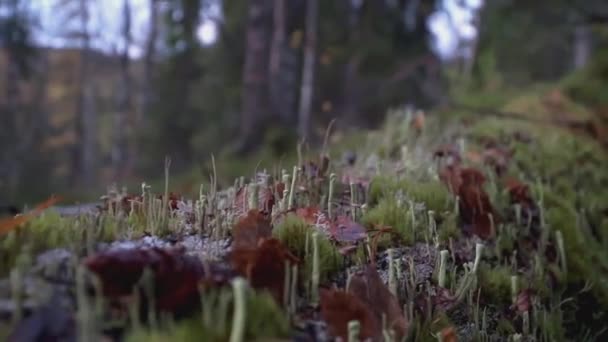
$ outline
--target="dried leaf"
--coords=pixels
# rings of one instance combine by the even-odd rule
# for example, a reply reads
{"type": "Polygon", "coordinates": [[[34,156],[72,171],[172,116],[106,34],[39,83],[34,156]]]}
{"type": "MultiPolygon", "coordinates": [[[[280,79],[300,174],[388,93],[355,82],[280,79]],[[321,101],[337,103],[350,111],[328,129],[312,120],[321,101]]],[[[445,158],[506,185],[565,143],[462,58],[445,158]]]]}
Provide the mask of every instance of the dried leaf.
{"type": "Polygon", "coordinates": [[[512,178],[508,178],[505,182],[505,186],[510,196],[511,203],[514,204],[516,203],[521,205],[523,209],[530,209],[536,205],[530,195],[529,187],[525,184],[516,179],[512,178]]]}
{"type": "Polygon", "coordinates": [[[236,224],[232,230],[233,244],[233,248],[239,249],[240,248],[252,249],[258,247],[258,242],[263,239],[271,236],[272,229],[271,222],[268,216],[255,209],[253,209],[248,212],[246,216],[240,219],[236,224]]]}
{"type": "Polygon", "coordinates": [[[348,322],[357,320],[360,324],[360,336],[361,340],[378,338],[381,327],[379,321],[369,309],[369,307],[358,297],[351,293],[340,290],[322,288],[319,293],[320,297],[321,314],[328,326],[330,334],[334,337],[341,337],[345,342],[348,338],[348,322]]]}
{"type": "Polygon", "coordinates": [[[439,175],[441,180],[447,185],[451,192],[459,196],[459,208],[461,220],[465,225],[465,230],[470,230],[475,234],[484,239],[490,238],[494,234],[493,229],[499,218],[496,212],[490,203],[489,197],[482,187],[486,180],[485,176],[479,171],[473,168],[461,168],[457,165],[449,165],[441,170],[439,175]]]}
{"type": "Polygon", "coordinates": [[[230,260],[233,266],[239,273],[247,278],[252,286],[257,289],[265,289],[269,291],[278,303],[282,303],[284,285],[285,267],[285,263],[296,264],[300,261],[277,239],[273,238],[261,240],[256,248],[242,248],[234,249],[230,255],[230,260]]]}
{"type": "Polygon", "coordinates": [[[324,225],[329,225],[329,221],[326,216],[319,208],[315,206],[307,207],[297,208],[295,214],[307,223],[313,225],[319,224],[324,225]]]}
{"type": "Polygon", "coordinates": [[[443,329],[440,331],[441,338],[440,340],[444,342],[458,342],[457,334],[455,328],[451,326],[443,329]]]}
{"type": "Polygon", "coordinates": [[[417,112],[410,122],[410,126],[419,134],[421,133],[424,128],[425,124],[425,113],[422,111],[417,111],[417,112]]]}
{"type": "Polygon", "coordinates": [[[527,311],[530,311],[532,304],[532,290],[528,289],[527,289],[518,293],[515,304],[514,303],[515,308],[519,313],[523,313],[527,311]]]}
{"type": "Polygon", "coordinates": [[[164,311],[178,313],[188,312],[196,307],[200,303],[198,284],[203,281],[208,285],[213,283],[217,286],[227,283],[234,275],[219,264],[209,264],[204,267],[198,258],[184,254],[182,250],[178,249],[146,248],[118,249],[105,252],[89,257],[84,261],[84,265],[99,277],[101,281],[104,295],[111,297],[122,297],[132,294],[133,288],[141,278],[145,269],[149,268],[154,274],[154,285],[157,309],[164,311]]]}
{"type": "Polygon", "coordinates": [[[399,340],[406,335],[408,324],[406,317],[404,315],[397,299],[389,290],[383,282],[374,264],[368,264],[363,271],[355,274],[351,279],[349,287],[349,292],[362,300],[371,310],[378,321],[381,322],[384,314],[386,318],[388,327],[394,330],[399,340]]]}
{"type": "Polygon", "coordinates": [[[459,209],[461,218],[466,225],[470,225],[473,233],[483,239],[488,239],[494,235],[494,224],[497,223],[498,217],[491,204],[488,196],[482,188],[473,184],[462,185],[458,195],[460,196],[459,209]]]}
{"type": "Polygon", "coordinates": [[[31,212],[13,217],[7,218],[0,220],[0,236],[7,233],[33,218],[41,213],[46,209],[52,206],[62,199],[59,197],[53,196],[45,201],[37,205],[31,212]]]}

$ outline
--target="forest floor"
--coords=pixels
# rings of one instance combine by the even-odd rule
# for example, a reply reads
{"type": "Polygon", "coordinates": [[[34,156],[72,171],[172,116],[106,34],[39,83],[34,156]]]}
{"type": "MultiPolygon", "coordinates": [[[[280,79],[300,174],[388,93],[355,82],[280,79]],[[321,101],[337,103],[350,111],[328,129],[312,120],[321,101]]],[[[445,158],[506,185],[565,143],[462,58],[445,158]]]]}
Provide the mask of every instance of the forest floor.
{"type": "Polygon", "coordinates": [[[230,187],[219,188],[218,177],[223,171],[214,164],[211,180],[196,197],[176,193],[168,171],[163,189],[143,186],[135,191],[110,190],[96,206],[53,209],[58,199],[54,197],[25,214],[0,220],[0,338],[12,341],[325,341],[330,339],[388,341],[605,341],[608,337],[608,177],[608,159],[601,129],[592,115],[557,91],[549,91],[540,97],[514,99],[497,110],[463,108],[426,115],[398,110],[390,112],[382,129],[351,135],[333,134],[322,151],[299,153],[295,165],[270,171],[249,170],[230,187]]]}

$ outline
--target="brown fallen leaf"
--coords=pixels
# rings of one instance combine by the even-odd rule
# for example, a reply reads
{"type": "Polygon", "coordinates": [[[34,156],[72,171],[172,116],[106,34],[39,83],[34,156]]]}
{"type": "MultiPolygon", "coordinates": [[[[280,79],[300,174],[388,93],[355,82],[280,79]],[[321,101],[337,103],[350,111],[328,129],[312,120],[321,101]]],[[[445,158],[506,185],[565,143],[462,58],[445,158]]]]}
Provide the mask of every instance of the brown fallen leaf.
{"type": "Polygon", "coordinates": [[[334,289],[328,289],[320,288],[320,300],[321,314],[324,320],[328,325],[329,331],[332,336],[342,338],[345,342],[348,338],[348,323],[351,321],[358,321],[360,325],[360,340],[377,338],[379,330],[381,330],[380,323],[364,302],[354,294],[340,290],[334,289]]]}
{"type": "Polygon", "coordinates": [[[285,275],[285,264],[286,262],[292,265],[299,263],[299,259],[292,254],[277,238],[268,238],[261,240],[255,248],[238,248],[233,250],[230,254],[230,260],[233,266],[239,273],[247,278],[253,288],[260,289],[265,289],[269,291],[278,303],[283,303],[283,295],[285,275]]]}
{"type": "Polygon", "coordinates": [[[220,264],[208,264],[204,265],[195,257],[186,255],[182,249],[173,248],[169,249],[155,247],[149,248],[117,249],[99,253],[84,259],[84,265],[99,277],[104,295],[111,298],[118,298],[131,295],[135,286],[140,279],[145,269],[149,268],[153,273],[154,279],[155,302],[158,310],[175,313],[186,313],[197,308],[199,302],[199,286],[202,282],[208,286],[218,286],[226,284],[236,274],[220,264]]]}
{"type": "Polygon", "coordinates": [[[458,165],[450,165],[443,168],[439,173],[440,178],[451,192],[459,196],[459,209],[460,217],[465,226],[471,228],[472,233],[484,239],[491,238],[494,234],[493,228],[498,223],[499,217],[490,202],[489,197],[483,188],[486,179],[482,172],[473,168],[462,168],[458,165]]]}
{"type": "Polygon", "coordinates": [[[253,209],[248,212],[246,216],[241,218],[232,229],[233,244],[233,248],[238,249],[252,249],[258,247],[258,242],[265,238],[271,237],[272,228],[270,219],[265,215],[256,209],[253,209]]]}
{"type": "MultiPolygon", "coordinates": [[[[382,317],[385,316],[388,327],[394,330],[398,339],[406,335],[408,326],[408,322],[399,304],[398,300],[390,291],[383,282],[374,264],[368,264],[364,270],[353,275],[349,287],[349,292],[364,302],[372,312],[378,321],[382,323],[382,317]]],[[[382,331],[377,331],[376,334],[382,334],[382,331]]]]}
{"type": "Polygon", "coordinates": [[[28,213],[21,215],[0,220],[0,236],[5,234],[16,228],[22,224],[37,216],[41,213],[46,209],[52,206],[61,200],[61,198],[56,196],[51,196],[50,198],[43,202],[37,205],[33,210],[28,213]]]}

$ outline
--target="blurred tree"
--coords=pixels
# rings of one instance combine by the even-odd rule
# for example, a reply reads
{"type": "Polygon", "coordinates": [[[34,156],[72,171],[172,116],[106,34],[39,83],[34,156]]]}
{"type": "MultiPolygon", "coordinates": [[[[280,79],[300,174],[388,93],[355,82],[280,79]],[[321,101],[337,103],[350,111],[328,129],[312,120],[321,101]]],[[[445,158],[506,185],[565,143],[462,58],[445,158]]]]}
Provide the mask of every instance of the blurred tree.
{"type": "Polygon", "coordinates": [[[96,93],[95,86],[90,79],[91,42],[93,38],[93,33],[90,28],[90,7],[93,0],[60,0],[57,4],[57,10],[65,13],[65,21],[74,23],[74,29],[68,29],[66,36],[79,44],[79,66],[77,85],[77,92],[75,123],[76,141],[72,153],[72,180],[82,185],[91,185],[96,179],[96,175],[98,156],[97,136],[98,128],[97,110],[95,101],[96,93]]]}
{"type": "Polygon", "coordinates": [[[121,76],[118,89],[118,94],[117,107],[115,113],[113,131],[112,163],[116,179],[123,179],[131,172],[136,152],[134,148],[135,142],[128,138],[133,129],[135,119],[132,114],[132,88],[133,84],[130,73],[130,48],[132,43],[131,32],[131,6],[129,0],[123,0],[122,13],[122,38],[123,42],[122,51],[120,57],[120,70],[121,76]]]}
{"type": "Polygon", "coordinates": [[[585,65],[593,51],[593,38],[590,30],[593,25],[606,25],[608,21],[608,4],[601,0],[549,0],[527,1],[497,0],[486,2],[482,10],[478,51],[474,67],[474,75],[477,86],[486,83],[488,75],[488,64],[492,64],[506,82],[520,85],[538,81],[549,81],[558,79],[575,68],[585,65]]]}
{"type": "Polygon", "coordinates": [[[27,6],[27,1],[17,0],[2,0],[0,4],[0,62],[5,72],[0,82],[0,88],[5,89],[0,96],[0,193],[13,199],[23,198],[22,193],[39,194],[48,188],[49,183],[46,177],[29,177],[34,170],[47,167],[48,159],[42,152],[42,146],[47,130],[47,123],[44,106],[47,66],[45,55],[36,48],[32,38],[32,31],[37,22],[27,6]],[[30,88],[23,88],[26,82],[35,85],[30,88]]]}
{"type": "Polygon", "coordinates": [[[298,116],[298,134],[301,140],[308,141],[311,122],[311,114],[313,97],[316,56],[317,41],[318,9],[318,0],[308,0],[306,4],[305,35],[304,56],[304,60],[302,72],[302,82],[300,100],[300,104],[298,116]]]}
{"type": "Polygon", "coordinates": [[[238,149],[241,153],[247,152],[258,145],[263,135],[263,127],[271,115],[271,109],[269,101],[269,68],[270,44],[272,33],[272,4],[272,0],[249,0],[248,5],[246,36],[245,61],[243,72],[242,107],[241,122],[241,139],[238,149]]]}
{"type": "Polygon", "coordinates": [[[144,144],[152,150],[155,157],[153,163],[158,165],[159,155],[166,155],[172,157],[172,165],[178,169],[190,165],[193,159],[191,140],[204,118],[194,105],[194,84],[203,77],[203,69],[200,63],[200,44],[196,35],[200,20],[200,15],[204,4],[203,0],[179,0],[162,3],[162,16],[164,20],[162,36],[164,48],[161,52],[165,58],[158,64],[159,72],[159,77],[156,83],[156,95],[152,101],[152,110],[150,114],[154,116],[154,122],[146,127],[144,144]]]}

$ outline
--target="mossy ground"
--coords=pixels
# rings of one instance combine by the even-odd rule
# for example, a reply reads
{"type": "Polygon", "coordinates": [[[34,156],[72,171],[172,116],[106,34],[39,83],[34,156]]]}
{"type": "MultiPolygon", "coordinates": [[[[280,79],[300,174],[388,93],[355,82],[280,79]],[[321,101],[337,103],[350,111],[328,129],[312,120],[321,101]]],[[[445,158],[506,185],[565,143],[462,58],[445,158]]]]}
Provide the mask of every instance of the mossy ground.
{"type": "MultiPolygon", "coordinates": [[[[400,303],[412,306],[409,331],[411,341],[437,340],[435,336],[447,327],[453,327],[462,340],[515,339],[524,337],[531,341],[602,340],[606,335],[608,304],[608,188],[608,155],[597,141],[552,121],[554,112],[545,101],[551,89],[541,87],[537,90],[540,95],[518,95],[509,100],[491,98],[486,101],[507,111],[530,113],[531,120],[473,115],[457,111],[436,116],[428,115],[424,130],[418,134],[410,127],[407,113],[394,110],[385,126],[375,132],[335,136],[330,144],[331,172],[353,175],[370,183],[363,199],[358,197],[354,217],[372,233],[377,230],[390,227],[392,233],[381,235],[373,255],[381,255],[388,247],[397,250],[417,244],[425,247],[397,259],[400,303]],[[487,242],[463,234],[455,197],[437,177],[438,167],[432,153],[438,145],[460,141],[467,151],[483,151],[488,138],[513,152],[504,172],[528,185],[539,216],[534,227],[540,235],[532,238],[530,223],[516,220],[504,185],[491,169],[477,165],[489,179],[484,188],[502,220],[496,224],[497,236],[487,242]],[[430,298],[436,286],[439,265],[432,265],[429,275],[421,265],[437,259],[440,250],[448,250],[447,287],[452,292],[471,278],[469,264],[475,260],[475,242],[485,244],[478,272],[455,307],[448,310],[434,307],[431,314],[423,310],[428,303],[415,303],[415,298],[430,298]],[[352,150],[358,155],[354,166],[346,166],[340,159],[340,152],[352,150]]],[[[150,233],[154,219],[149,217],[110,213],[93,218],[89,216],[62,217],[50,211],[0,238],[2,249],[0,276],[4,277],[16,268],[26,271],[36,255],[52,248],[66,248],[81,257],[93,252],[97,242],[134,239],[150,233]]],[[[301,259],[299,296],[295,316],[289,316],[264,293],[248,291],[246,339],[285,338],[291,335],[310,308],[308,301],[313,261],[310,238],[314,227],[295,214],[286,214],[272,232],[296,256],[301,259]]],[[[204,197],[199,197],[197,185],[183,195],[206,204],[210,214],[203,219],[194,212],[195,222],[201,218],[203,228],[192,228],[192,222],[184,223],[180,215],[172,214],[164,222],[165,235],[177,240],[193,233],[214,239],[218,227],[229,227],[235,219],[228,206],[236,189],[213,193],[207,180],[193,174],[184,181],[171,178],[171,189],[193,182],[204,183],[204,197]]],[[[128,341],[199,340],[203,337],[225,341],[231,330],[231,315],[209,297],[210,306],[197,316],[152,330],[130,330],[128,341]],[[222,324],[205,325],[210,317],[221,317],[222,324]]],[[[351,254],[344,256],[337,251],[341,246],[322,235],[319,241],[320,281],[322,285],[343,284],[353,260],[367,261],[372,247],[371,238],[361,243],[351,254]]],[[[218,189],[230,188],[236,177],[253,178],[256,167],[250,160],[232,161],[217,157],[216,174],[221,174],[218,189]]],[[[334,199],[339,213],[351,214],[349,184],[338,184],[334,199]]],[[[273,160],[269,153],[257,167],[278,174],[297,162],[297,153],[290,153],[278,168],[266,163],[273,160]]],[[[588,119],[590,113],[567,97],[562,103],[562,109],[578,119],[588,119]]],[[[323,196],[328,196],[326,180],[304,183],[323,196]]],[[[326,208],[326,203],[307,203],[320,200],[309,196],[306,201],[296,198],[294,202],[326,208]]],[[[386,259],[376,260],[381,272],[387,273],[386,259]]],[[[160,183],[152,186],[159,192],[165,186],[160,183]]]]}

